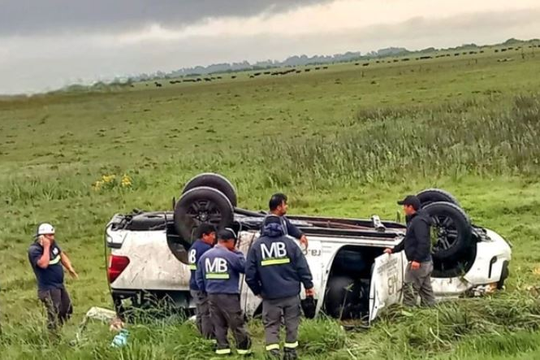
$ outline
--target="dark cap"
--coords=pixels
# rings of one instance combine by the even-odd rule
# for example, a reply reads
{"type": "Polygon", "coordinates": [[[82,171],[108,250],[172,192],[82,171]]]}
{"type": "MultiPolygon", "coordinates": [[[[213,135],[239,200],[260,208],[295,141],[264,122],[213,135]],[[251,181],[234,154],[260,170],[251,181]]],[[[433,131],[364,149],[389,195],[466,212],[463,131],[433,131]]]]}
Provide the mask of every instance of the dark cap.
{"type": "Polygon", "coordinates": [[[418,197],[414,195],[408,195],[402,200],[397,202],[398,205],[405,205],[412,206],[415,210],[419,210],[421,206],[421,203],[418,197]]]}
{"type": "Polygon", "coordinates": [[[226,228],[224,229],[219,231],[218,235],[218,239],[224,241],[232,240],[236,241],[237,240],[237,236],[235,232],[230,228],[226,228]]]}

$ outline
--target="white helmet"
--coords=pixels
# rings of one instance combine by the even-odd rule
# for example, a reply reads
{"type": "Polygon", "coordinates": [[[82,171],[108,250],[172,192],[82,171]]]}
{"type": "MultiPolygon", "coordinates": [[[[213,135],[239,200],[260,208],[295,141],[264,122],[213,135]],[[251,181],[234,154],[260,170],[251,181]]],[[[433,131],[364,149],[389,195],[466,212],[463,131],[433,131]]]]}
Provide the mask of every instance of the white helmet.
{"type": "Polygon", "coordinates": [[[52,225],[47,223],[44,223],[39,225],[37,233],[38,236],[42,235],[55,234],[55,229],[52,225]]]}

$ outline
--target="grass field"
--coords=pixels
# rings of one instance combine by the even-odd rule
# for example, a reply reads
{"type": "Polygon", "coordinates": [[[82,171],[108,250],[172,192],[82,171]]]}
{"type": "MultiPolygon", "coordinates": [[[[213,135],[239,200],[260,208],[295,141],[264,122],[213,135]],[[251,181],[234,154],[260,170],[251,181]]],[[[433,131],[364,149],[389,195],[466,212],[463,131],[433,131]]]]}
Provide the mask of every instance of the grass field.
{"type": "MultiPolygon", "coordinates": [[[[203,171],[221,172],[235,183],[243,208],[262,209],[273,192],[286,191],[291,199],[291,212],[340,216],[397,218],[396,198],[435,185],[455,194],[476,223],[492,228],[513,243],[513,259],[506,291],[484,299],[466,299],[431,310],[404,311],[394,308],[368,331],[344,331],[337,322],[326,319],[304,322],[301,329],[301,358],[312,359],[525,359],[540,358],[540,306],[537,283],[540,277],[540,226],[537,221],[540,210],[540,141],[540,54],[491,53],[483,55],[358,66],[351,64],[331,65],[328,70],[277,77],[250,78],[248,73],[210,83],[166,85],[159,89],[142,83],[121,91],[55,94],[0,100],[0,211],[3,215],[0,230],[0,301],[1,317],[0,358],[5,359],[202,359],[211,355],[209,345],[198,338],[192,326],[173,319],[157,323],[133,325],[130,346],[121,351],[108,348],[112,337],[105,325],[91,324],[82,343],[70,347],[78,322],[91,306],[111,307],[103,253],[103,227],[113,214],[137,208],[153,210],[170,208],[172,196],[178,196],[185,180],[203,171]],[[57,237],[79,272],[80,280],[67,282],[75,305],[74,321],[64,328],[62,339],[50,342],[44,329],[44,315],[36,297],[36,284],[25,253],[38,222],[52,221],[58,229],[57,237]],[[111,174],[117,178],[99,189],[94,183],[111,174]],[[124,174],[130,177],[130,187],[119,184],[124,174]]],[[[256,341],[256,358],[262,356],[262,326],[256,321],[249,325],[256,341]]]]}

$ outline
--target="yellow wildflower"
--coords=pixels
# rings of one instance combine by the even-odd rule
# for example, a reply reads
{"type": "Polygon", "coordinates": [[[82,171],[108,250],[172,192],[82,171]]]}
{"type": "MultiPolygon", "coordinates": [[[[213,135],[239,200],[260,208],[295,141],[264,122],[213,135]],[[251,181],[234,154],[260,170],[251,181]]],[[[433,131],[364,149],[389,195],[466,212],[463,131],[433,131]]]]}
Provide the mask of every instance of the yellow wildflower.
{"type": "Polygon", "coordinates": [[[124,174],[121,180],[121,186],[124,187],[131,187],[132,183],[132,179],[126,174],[124,174]]]}

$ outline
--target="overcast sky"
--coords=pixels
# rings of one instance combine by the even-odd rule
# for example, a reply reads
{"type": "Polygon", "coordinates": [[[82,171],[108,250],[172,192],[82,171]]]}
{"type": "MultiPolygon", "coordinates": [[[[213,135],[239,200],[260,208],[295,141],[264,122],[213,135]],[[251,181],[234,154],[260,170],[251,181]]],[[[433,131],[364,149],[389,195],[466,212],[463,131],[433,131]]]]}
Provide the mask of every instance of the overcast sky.
{"type": "Polygon", "coordinates": [[[44,91],[77,81],[89,81],[142,72],[169,71],[183,67],[224,62],[254,61],[271,59],[282,60],[291,55],[335,54],[350,51],[365,52],[391,46],[401,46],[413,49],[454,46],[472,42],[483,44],[500,42],[512,37],[527,39],[540,36],[540,0],[236,0],[0,0],[0,94],[44,91]]]}

